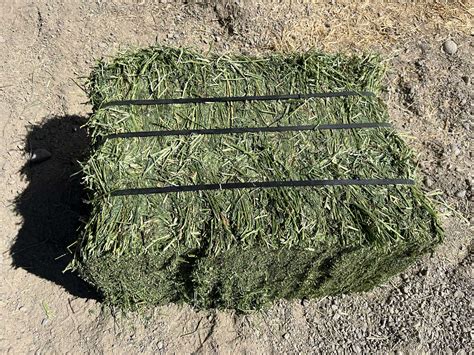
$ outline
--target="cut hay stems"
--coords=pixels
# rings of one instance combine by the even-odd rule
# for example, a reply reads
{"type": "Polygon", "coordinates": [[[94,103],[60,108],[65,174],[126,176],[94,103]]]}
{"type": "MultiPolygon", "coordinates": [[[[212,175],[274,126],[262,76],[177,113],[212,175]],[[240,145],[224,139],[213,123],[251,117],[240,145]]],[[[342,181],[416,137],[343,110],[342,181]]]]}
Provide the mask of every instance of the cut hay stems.
{"type": "Polygon", "coordinates": [[[310,99],[222,102],[195,104],[110,106],[103,110],[104,103],[131,99],[146,100],[205,97],[287,95],[321,92],[380,92],[380,82],[385,69],[378,57],[371,55],[351,57],[310,52],[260,57],[204,55],[188,50],[158,47],[123,53],[109,62],[99,62],[90,77],[87,87],[94,112],[87,124],[94,143],[90,158],[83,163],[84,183],[89,190],[92,213],[83,230],[72,267],[102,292],[107,303],[125,309],[176,302],[189,302],[198,307],[232,308],[243,311],[261,308],[280,298],[315,297],[369,289],[403,269],[441,241],[442,233],[434,208],[418,186],[335,186],[295,188],[289,187],[181,192],[177,191],[154,195],[110,196],[111,191],[154,187],[249,183],[256,181],[386,179],[416,180],[412,151],[393,129],[385,127],[366,129],[289,131],[282,132],[248,131],[238,133],[136,137],[103,140],[106,136],[149,131],[189,131],[252,127],[314,126],[371,122],[386,125],[389,120],[385,105],[375,96],[354,96],[310,99]]]}

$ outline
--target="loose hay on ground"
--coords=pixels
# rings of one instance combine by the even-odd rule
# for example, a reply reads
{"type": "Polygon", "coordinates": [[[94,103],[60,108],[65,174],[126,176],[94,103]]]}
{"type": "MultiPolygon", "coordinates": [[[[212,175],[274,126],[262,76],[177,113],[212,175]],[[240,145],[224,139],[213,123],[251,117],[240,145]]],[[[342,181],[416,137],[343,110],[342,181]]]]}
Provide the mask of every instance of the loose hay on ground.
{"type": "Polygon", "coordinates": [[[94,111],[87,125],[96,144],[89,159],[84,165],[85,183],[91,192],[92,214],[85,226],[72,267],[102,292],[108,303],[125,309],[184,301],[199,307],[233,308],[242,311],[258,309],[280,298],[300,298],[367,290],[403,269],[420,255],[431,250],[441,239],[441,231],[433,208],[417,186],[346,186],[223,190],[132,196],[110,196],[110,191],[129,188],[277,180],[393,178],[414,178],[412,154],[401,138],[390,128],[355,130],[176,136],[102,140],[107,134],[136,131],[365,122],[387,122],[388,118],[384,104],[374,97],[355,96],[344,98],[151,106],[125,106],[101,107],[105,102],[131,98],[138,99],[284,94],[350,90],[379,92],[384,68],[376,56],[350,57],[312,53],[259,57],[203,55],[186,50],[156,47],[124,54],[107,63],[99,61],[87,84],[94,111]]]}

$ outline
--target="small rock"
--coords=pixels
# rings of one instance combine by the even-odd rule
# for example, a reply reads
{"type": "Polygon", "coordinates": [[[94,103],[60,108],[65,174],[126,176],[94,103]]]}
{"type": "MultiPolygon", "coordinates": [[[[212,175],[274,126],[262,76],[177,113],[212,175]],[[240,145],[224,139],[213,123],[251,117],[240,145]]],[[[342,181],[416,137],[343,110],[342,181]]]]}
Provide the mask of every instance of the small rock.
{"type": "Polygon", "coordinates": [[[163,341],[159,341],[157,345],[157,346],[160,351],[162,349],[164,345],[163,341]]]}
{"type": "Polygon", "coordinates": [[[44,318],[41,323],[41,325],[45,326],[46,325],[49,323],[49,319],[48,318],[44,318]]]}
{"type": "Polygon", "coordinates": [[[308,299],[304,298],[303,298],[301,302],[301,305],[305,307],[309,306],[310,302],[308,299]]]}
{"type": "Polygon", "coordinates": [[[465,83],[465,84],[469,85],[470,83],[470,77],[468,76],[463,76],[461,77],[462,79],[465,83]]]}
{"type": "Polygon", "coordinates": [[[411,289],[412,288],[408,285],[403,286],[401,287],[401,291],[405,294],[406,294],[410,293],[411,289]]]}
{"type": "Polygon", "coordinates": [[[100,48],[106,48],[107,47],[107,43],[103,42],[100,42],[99,45],[100,48]]]}
{"type": "Polygon", "coordinates": [[[458,144],[454,143],[450,145],[450,149],[453,155],[456,156],[457,156],[461,153],[461,149],[459,148],[458,144]]]}
{"type": "Polygon", "coordinates": [[[462,198],[464,198],[465,197],[467,192],[465,191],[467,190],[461,190],[459,191],[458,191],[455,193],[455,197],[462,198]]]}
{"type": "Polygon", "coordinates": [[[456,43],[453,40],[449,39],[443,43],[443,48],[444,52],[448,54],[448,55],[452,55],[456,53],[458,49],[458,47],[456,43]]]}
{"type": "Polygon", "coordinates": [[[48,150],[40,148],[33,151],[32,155],[31,153],[30,162],[33,163],[40,163],[47,160],[51,158],[51,154],[48,150]]]}
{"type": "Polygon", "coordinates": [[[27,310],[28,309],[24,306],[21,306],[17,309],[21,312],[26,312],[27,310]]]}
{"type": "Polygon", "coordinates": [[[283,337],[285,340],[289,340],[290,336],[289,333],[285,333],[283,336],[283,337]]]}
{"type": "Polygon", "coordinates": [[[429,176],[426,176],[423,181],[426,187],[431,188],[434,184],[433,178],[432,180],[429,176]]]}
{"type": "Polygon", "coordinates": [[[461,298],[465,295],[464,294],[462,291],[458,290],[454,293],[454,297],[457,298],[461,298]]]}

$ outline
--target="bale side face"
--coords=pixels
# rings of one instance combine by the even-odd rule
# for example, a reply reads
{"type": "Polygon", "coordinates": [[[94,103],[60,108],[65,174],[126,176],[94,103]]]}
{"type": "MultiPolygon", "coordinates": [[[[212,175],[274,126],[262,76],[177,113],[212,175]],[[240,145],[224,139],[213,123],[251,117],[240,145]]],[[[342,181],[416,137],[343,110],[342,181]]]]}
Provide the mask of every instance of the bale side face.
{"type": "MultiPolygon", "coordinates": [[[[409,149],[392,129],[379,128],[363,130],[260,133],[119,139],[110,139],[97,146],[84,166],[86,184],[92,192],[93,213],[85,228],[74,265],[84,277],[101,290],[110,304],[128,308],[139,305],[186,301],[200,307],[234,308],[243,311],[257,309],[281,298],[313,297],[368,289],[403,269],[424,252],[432,249],[441,240],[441,232],[434,211],[417,186],[359,186],[253,189],[174,193],[145,196],[109,196],[109,192],[117,189],[234,182],[283,180],[376,178],[413,178],[414,170],[409,149]]],[[[262,58],[202,56],[192,52],[162,48],[153,48],[124,55],[107,64],[99,63],[90,78],[89,89],[95,112],[88,124],[94,139],[112,133],[151,130],[189,129],[364,122],[386,122],[388,118],[383,104],[377,98],[363,97],[216,104],[99,108],[103,102],[129,98],[135,99],[279,94],[349,90],[377,92],[383,69],[376,58],[329,56],[313,53],[262,58]]]]}

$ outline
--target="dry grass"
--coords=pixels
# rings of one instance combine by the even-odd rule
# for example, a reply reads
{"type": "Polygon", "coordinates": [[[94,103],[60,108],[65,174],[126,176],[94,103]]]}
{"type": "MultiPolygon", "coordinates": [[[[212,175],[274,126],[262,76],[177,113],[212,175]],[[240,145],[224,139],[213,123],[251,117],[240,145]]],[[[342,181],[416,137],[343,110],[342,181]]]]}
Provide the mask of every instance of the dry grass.
{"type": "Polygon", "coordinates": [[[253,31],[259,32],[269,49],[288,51],[316,48],[327,52],[356,51],[364,51],[376,49],[382,49],[390,51],[398,48],[408,41],[416,41],[426,37],[432,39],[432,33],[444,33],[445,35],[472,34],[472,21],[474,8],[469,1],[361,1],[342,0],[338,1],[316,1],[297,4],[290,2],[276,6],[270,2],[256,5],[251,3],[246,4],[239,10],[245,14],[253,14],[257,6],[261,13],[275,20],[266,24],[265,28],[251,26],[252,16],[239,16],[244,23],[243,28],[247,28],[249,33],[253,31]],[[286,5],[287,11],[282,10],[286,5]]]}

